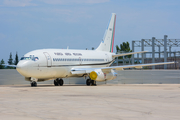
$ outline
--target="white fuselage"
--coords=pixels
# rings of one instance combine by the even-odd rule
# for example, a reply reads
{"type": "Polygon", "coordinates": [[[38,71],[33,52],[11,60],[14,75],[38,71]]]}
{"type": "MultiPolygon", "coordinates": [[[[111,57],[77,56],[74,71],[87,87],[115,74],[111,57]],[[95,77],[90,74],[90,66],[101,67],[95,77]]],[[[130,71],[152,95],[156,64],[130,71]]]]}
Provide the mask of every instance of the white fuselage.
{"type": "Polygon", "coordinates": [[[113,61],[112,55],[114,54],[114,53],[92,50],[82,50],[64,49],[42,49],[38,50],[32,51],[24,55],[24,57],[19,62],[17,66],[17,70],[19,73],[27,78],[31,78],[32,77],[37,79],[40,81],[48,80],[57,78],[74,77],[82,77],[82,75],[72,75],[70,71],[74,68],[89,68],[108,67],[113,61]]]}

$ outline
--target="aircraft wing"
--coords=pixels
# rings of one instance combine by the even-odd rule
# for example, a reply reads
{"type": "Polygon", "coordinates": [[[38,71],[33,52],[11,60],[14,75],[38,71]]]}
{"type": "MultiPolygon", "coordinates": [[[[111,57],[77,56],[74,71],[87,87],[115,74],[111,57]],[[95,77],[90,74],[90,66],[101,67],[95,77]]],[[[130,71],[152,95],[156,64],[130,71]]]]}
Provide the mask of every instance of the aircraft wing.
{"type": "Polygon", "coordinates": [[[14,65],[2,64],[4,66],[15,67],[17,66],[15,65],[14,65]]]}
{"type": "Polygon", "coordinates": [[[122,56],[135,54],[140,53],[144,53],[149,51],[141,51],[139,52],[135,52],[125,53],[112,55],[112,57],[117,57],[122,56]]]}
{"type": "Polygon", "coordinates": [[[142,64],[129,65],[119,66],[104,67],[98,68],[73,68],[71,71],[72,74],[86,74],[87,72],[87,74],[92,72],[93,71],[97,69],[100,69],[104,72],[109,72],[112,70],[110,69],[119,70],[123,70],[125,68],[142,68],[144,66],[149,66],[160,65],[169,64],[173,64],[176,62],[164,62],[162,63],[156,63],[142,64]]]}

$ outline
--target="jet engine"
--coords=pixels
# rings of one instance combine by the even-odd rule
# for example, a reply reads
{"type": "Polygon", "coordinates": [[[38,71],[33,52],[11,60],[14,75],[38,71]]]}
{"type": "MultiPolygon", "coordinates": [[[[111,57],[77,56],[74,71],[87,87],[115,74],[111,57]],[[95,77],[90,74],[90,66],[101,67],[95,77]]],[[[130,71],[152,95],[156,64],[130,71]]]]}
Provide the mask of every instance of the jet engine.
{"type": "Polygon", "coordinates": [[[111,71],[106,73],[101,70],[102,69],[99,69],[95,70],[90,73],[90,77],[92,80],[99,81],[113,80],[114,79],[117,77],[117,73],[115,72],[113,71],[115,70],[111,70],[111,71]]]}

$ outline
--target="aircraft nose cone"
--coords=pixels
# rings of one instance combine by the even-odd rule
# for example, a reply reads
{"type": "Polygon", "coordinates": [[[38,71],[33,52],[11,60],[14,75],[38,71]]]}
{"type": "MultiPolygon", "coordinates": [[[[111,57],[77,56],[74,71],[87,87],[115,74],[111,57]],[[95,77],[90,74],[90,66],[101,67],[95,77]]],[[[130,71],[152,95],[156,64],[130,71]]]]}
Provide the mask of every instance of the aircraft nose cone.
{"type": "Polygon", "coordinates": [[[27,61],[20,61],[17,65],[16,69],[21,75],[26,76],[27,76],[28,72],[27,61]]]}

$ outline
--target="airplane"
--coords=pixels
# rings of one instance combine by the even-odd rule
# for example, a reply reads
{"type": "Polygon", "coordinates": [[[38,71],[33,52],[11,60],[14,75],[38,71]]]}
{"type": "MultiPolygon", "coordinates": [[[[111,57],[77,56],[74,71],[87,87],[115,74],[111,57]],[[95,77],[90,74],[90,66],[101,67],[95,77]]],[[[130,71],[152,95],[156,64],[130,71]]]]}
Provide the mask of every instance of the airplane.
{"type": "Polygon", "coordinates": [[[42,49],[36,50],[29,52],[23,56],[20,60],[17,65],[7,65],[12,67],[16,67],[16,69],[21,75],[25,77],[25,81],[26,80],[31,82],[31,87],[36,87],[38,82],[49,80],[54,80],[54,85],[57,86],[63,86],[64,83],[63,78],[74,77],[84,77],[86,80],[86,85],[88,86],[92,86],[96,85],[96,81],[103,81],[112,80],[116,78],[118,74],[114,71],[117,70],[122,70],[125,68],[141,68],[144,66],[148,66],[168,64],[174,64],[175,62],[152,63],[148,64],[139,64],[119,66],[111,66],[111,65],[115,60],[116,57],[134,54],[147,52],[148,51],[133,52],[129,53],[117,54],[113,53],[114,40],[115,32],[116,14],[112,12],[112,16],[108,25],[105,32],[104,37],[101,42],[99,46],[94,50],[87,50],[65,49],[42,49]]]}

